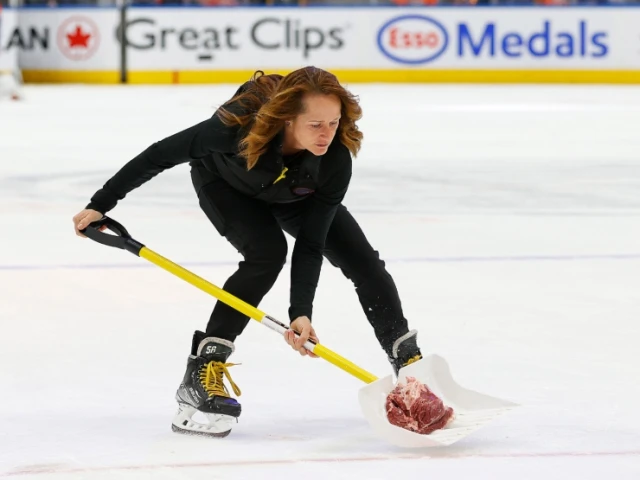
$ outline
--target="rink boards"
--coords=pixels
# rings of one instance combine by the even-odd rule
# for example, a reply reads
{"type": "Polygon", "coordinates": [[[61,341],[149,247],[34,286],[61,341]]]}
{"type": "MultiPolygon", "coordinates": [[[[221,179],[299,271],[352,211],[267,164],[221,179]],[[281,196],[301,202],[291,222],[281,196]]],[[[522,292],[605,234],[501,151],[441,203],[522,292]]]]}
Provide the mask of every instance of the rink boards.
{"type": "Polygon", "coordinates": [[[4,56],[16,54],[26,80],[37,82],[144,83],[234,83],[246,80],[256,69],[285,73],[305,65],[312,65],[333,70],[345,82],[401,82],[640,83],[640,7],[590,7],[392,8],[328,7],[306,8],[177,7],[149,8],[138,7],[123,10],[112,8],[43,8],[5,11],[3,17],[14,16],[15,27],[3,29],[1,43],[4,56]]]}

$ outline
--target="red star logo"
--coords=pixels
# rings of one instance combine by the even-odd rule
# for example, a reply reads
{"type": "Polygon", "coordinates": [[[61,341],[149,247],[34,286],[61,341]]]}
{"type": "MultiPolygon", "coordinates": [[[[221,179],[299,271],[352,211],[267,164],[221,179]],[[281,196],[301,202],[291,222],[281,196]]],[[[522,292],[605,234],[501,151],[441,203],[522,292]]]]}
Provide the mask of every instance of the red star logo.
{"type": "Polygon", "coordinates": [[[63,20],[58,27],[56,38],[58,47],[61,53],[70,60],[82,62],[90,58],[95,54],[99,47],[101,38],[99,27],[91,18],[82,16],[72,16],[63,20]]]}
{"type": "Polygon", "coordinates": [[[66,36],[68,40],[70,48],[78,47],[87,48],[89,47],[88,43],[92,35],[89,33],[84,33],[80,25],[76,25],[74,33],[67,33],[66,36]]]}

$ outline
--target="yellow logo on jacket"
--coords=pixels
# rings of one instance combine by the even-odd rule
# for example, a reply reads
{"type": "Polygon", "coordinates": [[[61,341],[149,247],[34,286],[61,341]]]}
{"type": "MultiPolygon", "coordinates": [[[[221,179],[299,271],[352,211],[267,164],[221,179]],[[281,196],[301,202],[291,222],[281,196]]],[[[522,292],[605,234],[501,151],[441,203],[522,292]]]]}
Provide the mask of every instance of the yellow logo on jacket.
{"type": "Polygon", "coordinates": [[[288,168],[286,167],[284,167],[280,175],[273,183],[274,184],[283,179],[286,177],[286,173],[288,170],[288,168]]]}

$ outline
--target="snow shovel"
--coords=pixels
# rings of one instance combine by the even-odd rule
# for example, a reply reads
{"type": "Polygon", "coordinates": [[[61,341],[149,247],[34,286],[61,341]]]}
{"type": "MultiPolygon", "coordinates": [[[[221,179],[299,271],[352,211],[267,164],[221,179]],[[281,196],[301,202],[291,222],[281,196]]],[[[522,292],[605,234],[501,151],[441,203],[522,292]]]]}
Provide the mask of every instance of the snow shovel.
{"type": "Polygon", "coordinates": [[[462,387],[455,382],[445,359],[437,355],[430,355],[399,370],[398,381],[405,384],[407,377],[414,377],[426,386],[448,406],[453,408],[455,415],[453,421],[444,428],[425,435],[418,434],[391,424],[387,419],[385,407],[387,397],[396,386],[391,375],[378,380],[360,389],[359,400],[364,415],[375,432],[389,442],[397,446],[411,448],[448,446],[466,437],[483,426],[513,409],[519,405],[509,401],[479,393],[462,387]]]}
{"type": "MultiPolygon", "coordinates": [[[[407,376],[413,376],[426,385],[448,405],[456,410],[456,419],[446,428],[427,435],[418,434],[393,425],[386,419],[385,404],[387,396],[394,388],[392,375],[380,379],[319,343],[310,340],[303,344],[305,348],[321,358],[368,384],[360,390],[359,400],[364,415],[375,432],[393,444],[403,447],[426,447],[451,445],[515,406],[516,404],[461,388],[452,378],[446,361],[437,355],[429,356],[400,370],[398,380],[403,382],[407,376]]],[[[134,239],[120,223],[106,216],[80,231],[85,235],[100,244],[125,250],[147,260],[164,269],[267,327],[283,335],[289,329],[286,325],[256,308],[156,253],[134,239]],[[107,234],[100,231],[102,226],[116,234],[107,234]]]]}

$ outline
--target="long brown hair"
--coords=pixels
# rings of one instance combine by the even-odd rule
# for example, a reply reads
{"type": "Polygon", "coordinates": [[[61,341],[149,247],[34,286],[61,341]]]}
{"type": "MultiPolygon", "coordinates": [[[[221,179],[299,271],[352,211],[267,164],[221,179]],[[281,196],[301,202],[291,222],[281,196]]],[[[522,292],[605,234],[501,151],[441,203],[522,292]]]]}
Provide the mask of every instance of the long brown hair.
{"type": "Polygon", "coordinates": [[[356,97],[344,88],[333,74],[315,67],[306,67],[294,71],[285,76],[277,74],[265,75],[263,71],[256,71],[246,89],[225,103],[217,112],[224,125],[245,127],[249,130],[239,144],[239,155],[247,160],[247,169],[253,168],[261,155],[265,153],[269,143],[284,126],[285,121],[292,119],[304,111],[303,98],[306,94],[336,95],[341,101],[341,118],[336,134],[341,141],[355,157],[360,149],[363,135],[355,123],[362,117],[362,111],[356,97]],[[237,114],[224,107],[236,102],[241,108],[243,114],[237,114]]]}

